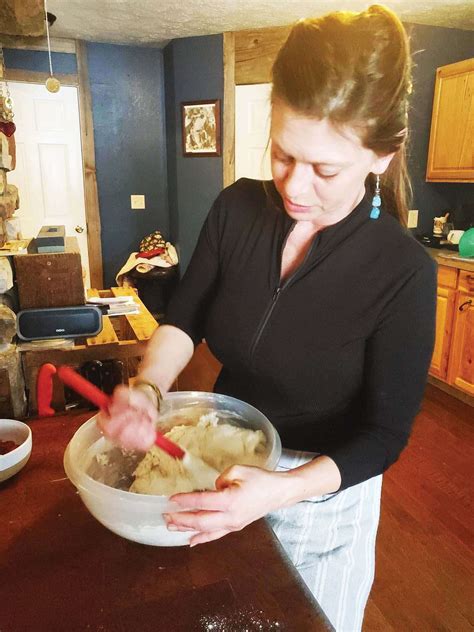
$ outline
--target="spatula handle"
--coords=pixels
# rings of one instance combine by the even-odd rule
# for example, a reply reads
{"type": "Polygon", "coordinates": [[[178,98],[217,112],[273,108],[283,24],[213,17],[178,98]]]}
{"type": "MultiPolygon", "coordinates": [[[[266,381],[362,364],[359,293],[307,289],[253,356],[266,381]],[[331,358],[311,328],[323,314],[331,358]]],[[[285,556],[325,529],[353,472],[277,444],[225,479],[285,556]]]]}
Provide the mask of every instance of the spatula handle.
{"type": "MultiPolygon", "coordinates": [[[[112,399],[93,384],[79,374],[69,366],[64,365],[57,368],[57,375],[64,383],[102,410],[107,411],[112,399]]],[[[178,445],[171,441],[159,432],[156,432],[155,444],[174,458],[183,459],[185,452],[178,445]]]]}
{"type": "Polygon", "coordinates": [[[110,397],[82,376],[69,366],[64,365],[57,368],[57,372],[58,376],[65,384],[102,410],[107,411],[111,401],[110,397]]]}

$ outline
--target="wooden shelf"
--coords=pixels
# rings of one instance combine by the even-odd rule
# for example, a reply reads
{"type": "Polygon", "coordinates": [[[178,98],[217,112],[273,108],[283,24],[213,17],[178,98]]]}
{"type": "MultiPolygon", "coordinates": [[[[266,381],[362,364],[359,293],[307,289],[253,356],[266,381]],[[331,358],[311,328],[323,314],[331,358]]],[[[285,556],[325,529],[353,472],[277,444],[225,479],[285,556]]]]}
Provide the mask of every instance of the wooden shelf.
{"type": "MultiPolygon", "coordinates": [[[[144,354],[147,342],[159,325],[139,298],[134,289],[117,287],[106,290],[88,290],[88,297],[98,296],[103,297],[132,296],[140,311],[138,314],[134,314],[115,316],[103,316],[103,328],[97,336],[84,339],[77,339],[73,347],[38,349],[29,348],[21,353],[27,391],[29,414],[33,414],[37,411],[36,394],[36,382],[39,369],[44,363],[52,363],[57,366],[66,364],[76,368],[92,360],[109,360],[114,359],[123,361],[126,381],[135,375],[139,361],[144,354]]],[[[55,380],[52,404],[56,410],[64,410],[65,406],[64,389],[59,380],[55,380]]]]}

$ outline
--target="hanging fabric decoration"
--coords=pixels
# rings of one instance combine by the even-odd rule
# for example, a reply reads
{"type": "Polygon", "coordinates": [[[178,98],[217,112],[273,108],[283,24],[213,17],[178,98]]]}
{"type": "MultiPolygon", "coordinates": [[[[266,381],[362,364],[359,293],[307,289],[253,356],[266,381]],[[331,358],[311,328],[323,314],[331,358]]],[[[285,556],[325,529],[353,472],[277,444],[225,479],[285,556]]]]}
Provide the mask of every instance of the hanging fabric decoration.
{"type": "Polygon", "coordinates": [[[61,85],[59,81],[53,74],[51,51],[50,39],[49,30],[48,13],[47,8],[47,0],[44,0],[45,19],[47,39],[49,61],[50,73],[50,77],[48,77],[45,83],[47,90],[52,93],[56,93],[60,90],[61,85]]]}
{"type": "Polygon", "coordinates": [[[12,122],[14,117],[12,100],[10,95],[8,83],[6,78],[6,74],[3,51],[3,49],[0,45],[0,123],[6,127],[0,130],[7,135],[5,136],[11,136],[15,130],[15,124],[12,122]]]}

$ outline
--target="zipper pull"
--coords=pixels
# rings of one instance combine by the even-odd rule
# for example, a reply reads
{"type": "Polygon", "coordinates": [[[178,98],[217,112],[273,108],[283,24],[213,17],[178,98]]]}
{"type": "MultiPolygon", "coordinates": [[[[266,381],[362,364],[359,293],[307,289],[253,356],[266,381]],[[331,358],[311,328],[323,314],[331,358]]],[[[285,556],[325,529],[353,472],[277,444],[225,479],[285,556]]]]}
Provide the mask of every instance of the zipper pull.
{"type": "Polygon", "coordinates": [[[273,294],[272,301],[275,302],[278,298],[279,295],[281,291],[281,287],[277,287],[273,294]]]}

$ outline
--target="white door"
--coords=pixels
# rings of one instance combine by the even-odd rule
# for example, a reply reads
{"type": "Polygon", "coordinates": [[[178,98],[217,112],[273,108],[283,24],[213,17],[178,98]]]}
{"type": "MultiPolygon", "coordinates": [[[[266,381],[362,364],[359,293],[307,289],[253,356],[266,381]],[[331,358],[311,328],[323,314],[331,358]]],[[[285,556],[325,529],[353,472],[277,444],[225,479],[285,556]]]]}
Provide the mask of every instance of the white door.
{"type": "Polygon", "coordinates": [[[77,236],[80,249],[82,266],[86,273],[85,284],[90,288],[82,158],[78,96],[77,87],[62,87],[57,94],[49,93],[43,84],[8,82],[13,103],[17,160],[15,170],[8,174],[8,181],[19,188],[20,209],[15,213],[20,219],[23,238],[35,237],[43,225],[64,225],[68,236],[77,236]]]}
{"type": "Polygon", "coordinates": [[[246,177],[256,179],[271,179],[269,141],[270,119],[270,98],[271,84],[257,84],[255,85],[240,85],[235,87],[235,178],[246,177]]]}

